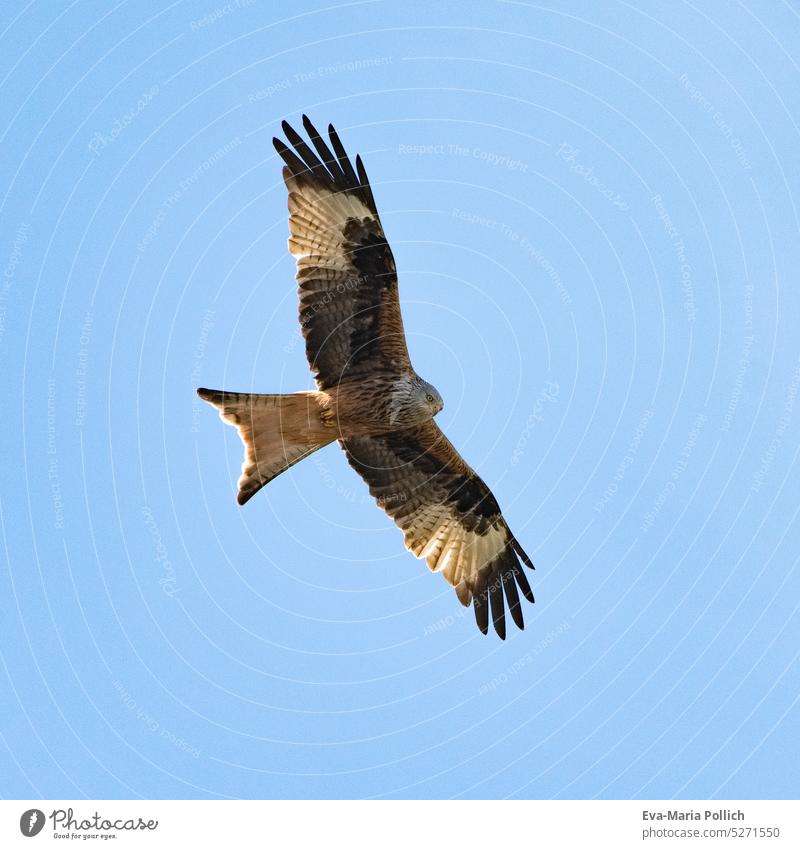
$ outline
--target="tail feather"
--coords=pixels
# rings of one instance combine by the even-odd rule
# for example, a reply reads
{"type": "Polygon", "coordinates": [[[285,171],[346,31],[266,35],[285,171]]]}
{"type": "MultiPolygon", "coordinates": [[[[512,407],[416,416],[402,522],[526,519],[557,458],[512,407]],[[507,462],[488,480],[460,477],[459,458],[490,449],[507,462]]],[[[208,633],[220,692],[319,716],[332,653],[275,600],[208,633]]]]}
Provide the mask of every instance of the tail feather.
{"type": "Polygon", "coordinates": [[[199,397],[217,408],[223,421],[237,427],[245,449],[242,473],[239,479],[237,500],[240,505],[244,504],[267,483],[299,461],[335,439],[335,434],[323,425],[320,416],[324,409],[325,395],[317,392],[303,392],[287,395],[275,395],[236,393],[201,388],[197,390],[199,397]]]}

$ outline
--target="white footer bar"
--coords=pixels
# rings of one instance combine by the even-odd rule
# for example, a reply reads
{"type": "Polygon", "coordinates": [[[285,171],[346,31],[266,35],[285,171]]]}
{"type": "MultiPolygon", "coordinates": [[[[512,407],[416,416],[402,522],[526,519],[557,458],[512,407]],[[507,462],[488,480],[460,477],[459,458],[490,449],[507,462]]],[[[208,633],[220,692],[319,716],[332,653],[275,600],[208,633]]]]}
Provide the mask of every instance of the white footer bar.
{"type": "Polygon", "coordinates": [[[497,849],[507,844],[517,849],[575,847],[702,847],[720,849],[731,847],[771,847],[779,849],[800,847],[800,804],[795,801],[272,801],[66,800],[50,801],[0,801],[0,846],[35,846],[44,843],[149,847],[263,846],[276,847],[339,847],[374,849],[445,847],[497,849]]]}

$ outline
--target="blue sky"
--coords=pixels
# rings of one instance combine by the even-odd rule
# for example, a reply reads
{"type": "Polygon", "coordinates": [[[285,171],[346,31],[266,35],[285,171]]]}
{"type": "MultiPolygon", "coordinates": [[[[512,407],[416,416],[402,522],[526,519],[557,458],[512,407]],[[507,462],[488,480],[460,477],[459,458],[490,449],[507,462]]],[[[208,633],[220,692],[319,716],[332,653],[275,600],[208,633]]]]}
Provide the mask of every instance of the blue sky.
{"type": "Polygon", "coordinates": [[[0,593],[3,709],[0,794],[17,798],[210,797],[770,798],[795,796],[798,779],[798,458],[800,363],[797,329],[800,18],[788,3],[420,3],[274,4],[209,2],[36,4],[4,11],[0,73],[4,109],[0,324],[4,408],[0,593]],[[534,559],[536,604],[507,642],[482,637],[445,582],[404,551],[399,533],[333,445],[277,480],[242,509],[234,502],[241,450],[236,434],[193,396],[197,385],[247,391],[293,391],[311,386],[297,324],[293,264],[287,252],[286,196],[271,137],[306,111],[320,126],[334,121],[350,153],[362,153],[399,269],[403,311],[414,365],[445,397],[440,426],[493,489],[513,530],[534,559]]]}

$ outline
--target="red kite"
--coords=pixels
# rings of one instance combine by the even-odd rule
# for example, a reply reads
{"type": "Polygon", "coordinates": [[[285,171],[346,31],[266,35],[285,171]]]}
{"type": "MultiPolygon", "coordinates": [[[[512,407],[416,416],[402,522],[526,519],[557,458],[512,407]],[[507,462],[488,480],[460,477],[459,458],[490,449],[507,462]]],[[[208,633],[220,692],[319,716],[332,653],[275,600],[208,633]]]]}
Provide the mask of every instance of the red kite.
{"type": "Polygon", "coordinates": [[[299,315],[308,360],[319,391],[285,395],[232,393],[198,388],[200,397],[217,407],[223,420],[236,426],[246,449],[238,495],[238,504],[244,504],[263,486],[297,462],[336,439],[378,503],[403,531],[406,548],[453,584],[462,605],[473,604],[478,628],[486,634],[490,609],[496,633],[505,639],[505,603],[519,629],[524,627],[519,591],[531,602],[535,600],[519,559],[532,569],[533,565],[511,532],[491,491],[457,452],[433,420],[444,404],[438,391],[415,373],[409,358],[399,303],[397,272],[362,161],[357,155],[354,169],[333,126],[328,127],[330,147],[305,116],[302,121],[313,148],[286,122],[281,126],[293,149],[276,137],[272,142],[285,163],[283,175],[288,191],[290,251],[296,260],[300,305],[299,315]]]}

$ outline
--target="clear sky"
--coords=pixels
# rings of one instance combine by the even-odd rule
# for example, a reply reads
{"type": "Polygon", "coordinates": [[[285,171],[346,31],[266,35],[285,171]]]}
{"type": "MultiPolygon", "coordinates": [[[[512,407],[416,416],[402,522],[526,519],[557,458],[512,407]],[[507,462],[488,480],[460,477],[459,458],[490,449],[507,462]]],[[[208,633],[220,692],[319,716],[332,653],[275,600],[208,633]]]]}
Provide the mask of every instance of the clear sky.
{"type": "Polygon", "coordinates": [[[800,344],[799,339],[800,18],[789,2],[578,2],[273,4],[256,0],[98,3],[5,5],[0,30],[1,139],[0,348],[3,408],[0,571],[0,794],[6,797],[792,797],[798,789],[800,344]],[[235,433],[193,395],[197,386],[249,391],[294,391],[311,385],[298,328],[293,264],[287,252],[286,195],[271,137],[306,111],[320,126],[334,121],[350,153],[362,153],[398,266],[404,317],[415,367],[446,399],[439,424],[492,488],[510,525],[538,566],[525,631],[483,638],[444,580],[413,558],[334,444],[280,478],[242,509],[234,501],[242,449],[235,433]]]}

